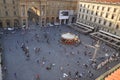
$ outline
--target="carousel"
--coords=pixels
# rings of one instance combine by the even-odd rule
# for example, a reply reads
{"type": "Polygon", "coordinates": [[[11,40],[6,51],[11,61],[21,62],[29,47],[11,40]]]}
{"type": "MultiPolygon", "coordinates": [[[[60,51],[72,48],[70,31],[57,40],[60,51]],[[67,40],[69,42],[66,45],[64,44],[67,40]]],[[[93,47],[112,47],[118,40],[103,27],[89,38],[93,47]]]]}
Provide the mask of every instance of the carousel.
{"type": "Polygon", "coordinates": [[[73,44],[80,43],[80,41],[78,37],[79,36],[74,35],[76,34],[68,33],[64,33],[66,34],[62,34],[61,37],[61,42],[64,44],[69,44],[69,45],[73,44]]]}

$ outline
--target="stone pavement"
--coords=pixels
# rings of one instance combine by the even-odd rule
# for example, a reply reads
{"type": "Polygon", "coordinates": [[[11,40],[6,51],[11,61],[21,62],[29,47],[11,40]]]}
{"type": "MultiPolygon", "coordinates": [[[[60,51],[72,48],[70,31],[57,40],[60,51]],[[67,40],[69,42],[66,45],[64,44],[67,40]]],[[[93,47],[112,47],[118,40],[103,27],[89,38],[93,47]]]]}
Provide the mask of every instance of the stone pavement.
{"type": "Polygon", "coordinates": [[[1,43],[1,33],[0,35],[0,80],[2,80],[2,75],[3,77],[2,72],[2,63],[1,65],[2,59],[2,54],[1,47],[2,49],[1,45],[2,41],[1,43]]]}
{"type": "MultiPolygon", "coordinates": [[[[2,80],[2,68],[1,64],[0,65],[0,80],[2,80]]],[[[1,55],[0,56],[0,63],[1,63],[1,55]]]]}
{"type": "MultiPolygon", "coordinates": [[[[93,80],[109,69],[116,64],[120,62],[120,61],[113,62],[108,64],[102,68],[98,70],[94,69],[91,65],[91,61],[88,59],[92,58],[92,55],[94,51],[95,50],[89,47],[86,47],[83,43],[91,45],[94,45],[96,42],[91,38],[87,35],[80,34],[80,33],[64,25],[57,27],[56,26],[52,27],[46,27],[42,28],[35,25],[30,25],[30,29],[25,31],[21,30],[17,30],[13,32],[9,31],[5,31],[2,37],[2,44],[4,47],[4,55],[3,53],[4,61],[4,66],[7,68],[5,72],[4,80],[36,80],[36,78],[42,80],[66,80],[69,76],[70,80],[93,80]],[[80,39],[82,43],[81,44],[77,46],[73,45],[64,45],[60,43],[61,35],[62,34],[67,32],[71,32],[79,36],[80,39]],[[25,47],[29,47],[28,48],[29,57],[28,58],[20,46],[25,43],[25,47]],[[36,49],[40,49],[39,51],[36,49]]],[[[97,63],[95,64],[98,64],[113,54],[117,53],[115,50],[102,43],[100,49],[100,50],[97,55],[97,63]],[[109,55],[105,57],[105,54],[109,55]]]]}

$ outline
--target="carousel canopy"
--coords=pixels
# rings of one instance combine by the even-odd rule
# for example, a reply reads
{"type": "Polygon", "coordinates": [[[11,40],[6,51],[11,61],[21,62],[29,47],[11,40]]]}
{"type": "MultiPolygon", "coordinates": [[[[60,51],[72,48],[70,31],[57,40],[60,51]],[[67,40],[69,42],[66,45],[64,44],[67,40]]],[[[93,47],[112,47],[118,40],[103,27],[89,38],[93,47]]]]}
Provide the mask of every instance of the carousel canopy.
{"type": "Polygon", "coordinates": [[[64,33],[66,34],[62,34],[61,37],[64,39],[72,39],[79,38],[75,35],[70,33],[64,33]]]}

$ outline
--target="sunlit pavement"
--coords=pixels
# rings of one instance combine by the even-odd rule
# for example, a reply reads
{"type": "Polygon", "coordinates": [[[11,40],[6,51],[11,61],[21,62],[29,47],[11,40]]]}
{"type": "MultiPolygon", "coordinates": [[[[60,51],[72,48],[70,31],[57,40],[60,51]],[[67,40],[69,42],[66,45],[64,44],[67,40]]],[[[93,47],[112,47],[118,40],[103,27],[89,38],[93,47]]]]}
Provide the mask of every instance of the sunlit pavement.
{"type": "MultiPolygon", "coordinates": [[[[29,30],[24,31],[22,30],[17,30],[13,33],[10,31],[5,31],[2,37],[2,43],[4,50],[3,54],[4,62],[4,67],[5,65],[7,69],[5,73],[4,71],[4,80],[36,80],[36,75],[39,75],[40,79],[41,80],[64,80],[68,77],[66,75],[66,78],[63,77],[63,73],[67,74],[69,78],[75,79],[75,74],[78,70],[80,77],[78,80],[93,80],[109,69],[105,67],[111,67],[120,62],[120,61],[110,63],[105,66],[101,69],[97,70],[92,68],[90,64],[92,62],[88,59],[92,58],[92,54],[94,53],[94,49],[89,47],[85,48],[85,46],[83,43],[90,45],[92,45],[93,40],[94,41],[90,36],[81,34],[78,32],[70,28],[65,25],[57,27],[56,26],[52,27],[40,27],[35,25],[31,25],[29,30]],[[61,34],[66,33],[66,32],[70,32],[75,34],[79,36],[80,39],[82,43],[79,45],[78,46],[72,45],[65,45],[60,43],[61,38],[61,34]],[[26,60],[26,57],[24,53],[21,48],[22,43],[26,43],[24,44],[29,47],[30,60],[26,60]],[[36,54],[34,50],[34,48],[40,48],[40,52],[36,54]],[[36,34],[38,34],[39,38],[39,42],[36,40],[35,35],[36,34]],[[51,64],[51,70],[47,70],[46,67],[49,67],[51,64]],[[93,76],[91,77],[90,78],[89,72],[93,73],[93,76]],[[86,51],[87,53],[91,52],[91,53],[86,55],[85,57],[84,53],[86,51]],[[84,65],[83,67],[83,64],[87,64],[88,65],[87,69],[84,65]],[[47,39],[43,36],[46,35],[47,35],[47,39]],[[73,54],[71,56],[71,52],[75,54],[73,54]],[[36,61],[40,60],[39,61],[39,62],[36,61]],[[48,39],[48,44],[47,42],[48,39]],[[44,65],[43,63],[44,60],[44,65]]],[[[104,60],[100,60],[99,57],[104,57],[106,53],[108,53],[109,56],[117,52],[103,43],[101,46],[96,58],[97,58],[97,64],[103,61],[104,60]],[[105,52],[103,50],[103,45],[107,50],[108,48],[108,52],[105,52]]]]}

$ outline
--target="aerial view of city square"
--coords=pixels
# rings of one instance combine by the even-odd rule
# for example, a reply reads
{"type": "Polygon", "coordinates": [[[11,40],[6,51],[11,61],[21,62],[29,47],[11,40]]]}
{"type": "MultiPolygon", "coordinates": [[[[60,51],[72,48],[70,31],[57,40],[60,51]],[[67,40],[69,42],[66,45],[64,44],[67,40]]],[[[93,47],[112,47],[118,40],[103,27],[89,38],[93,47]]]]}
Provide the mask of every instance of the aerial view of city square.
{"type": "Polygon", "coordinates": [[[0,80],[120,80],[120,0],[0,0],[0,80]]]}

